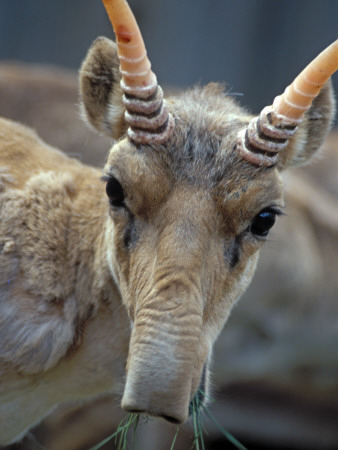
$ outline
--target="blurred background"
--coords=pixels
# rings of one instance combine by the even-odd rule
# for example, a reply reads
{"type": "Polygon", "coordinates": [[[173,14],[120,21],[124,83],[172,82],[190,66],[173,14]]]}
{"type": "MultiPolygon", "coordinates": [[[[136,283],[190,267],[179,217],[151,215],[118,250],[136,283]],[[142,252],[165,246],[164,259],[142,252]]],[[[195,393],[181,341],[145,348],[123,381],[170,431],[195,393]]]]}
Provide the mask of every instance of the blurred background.
{"type": "MultiPolygon", "coordinates": [[[[338,176],[338,132],[334,129],[326,141],[320,160],[315,164],[290,172],[286,179],[286,216],[280,219],[262,253],[257,273],[249,289],[233,312],[215,347],[212,382],[214,401],[209,408],[220,424],[250,449],[338,449],[338,176]]],[[[175,89],[212,81],[227,81],[226,89],[254,113],[273,100],[310,60],[337,37],[338,0],[170,0],[130,0],[130,4],[139,22],[153,67],[161,84],[175,89]]],[[[110,139],[94,135],[78,118],[77,71],[92,41],[99,35],[114,36],[100,0],[0,0],[0,114],[34,127],[45,140],[87,163],[102,166],[111,143],[110,139]]],[[[61,407],[30,434],[21,444],[13,445],[10,450],[86,450],[113,432],[122,418],[118,399],[107,396],[88,404],[76,404],[61,407]]],[[[137,448],[141,450],[168,450],[176,429],[157,421],[151,421],[140,426],[137,448]]],[[[212,421],[206,419],[205,449],[210,450],[233,448],[212,421]]],[[[174,449],[185,450],[192,448],[192,427],[189,423],[180,433],[174,449]]],[[[338,73],[332,79],[338,93],[338,73]]],[[[109,442],[103,449],[115,449],[114,442],[109,442]]]]}

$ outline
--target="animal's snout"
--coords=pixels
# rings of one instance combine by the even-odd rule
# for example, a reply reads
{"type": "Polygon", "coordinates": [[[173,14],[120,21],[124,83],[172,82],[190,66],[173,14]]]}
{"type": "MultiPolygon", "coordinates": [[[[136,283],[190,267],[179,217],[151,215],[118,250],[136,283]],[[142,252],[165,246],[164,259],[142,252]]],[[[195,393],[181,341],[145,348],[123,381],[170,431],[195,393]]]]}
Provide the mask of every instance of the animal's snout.
{"type": "Polygon", "coordinates": [[[184,423],[188,417],[188,406],[189,399],[186,398],[186,393],[179,390],[177,395],[163,391],[154,391],[149,387],[139,390],[135,387],[126,386],[125,392],[122,401],[122,408],[128,412],[139,413],[143,413],[150,416],[156,417],[160,417],[171,423],[178,424],[184,423]]]}
{"type": "Polygon", "coordinates": [[[167,421],[174,424],[183,424],[193,412],[194,408],[198,409],[204,404],[207,397],[207,389],[208,391],[207,380],[208,364],[206,361],[203,368],[198,388],[191,399],[191,380],[192,378],[190,373],[185,373],[185,383],[176,383],[174,388],[168,383],[168,379],[164,379],[162,388],[160,388],[160,380],[157,380],[147,386],[145,386],[141,375],[136,381],[129,377],[128,378],[122,402],[122,408],[131,413],[140,413],[162,418],[167,421]]]}

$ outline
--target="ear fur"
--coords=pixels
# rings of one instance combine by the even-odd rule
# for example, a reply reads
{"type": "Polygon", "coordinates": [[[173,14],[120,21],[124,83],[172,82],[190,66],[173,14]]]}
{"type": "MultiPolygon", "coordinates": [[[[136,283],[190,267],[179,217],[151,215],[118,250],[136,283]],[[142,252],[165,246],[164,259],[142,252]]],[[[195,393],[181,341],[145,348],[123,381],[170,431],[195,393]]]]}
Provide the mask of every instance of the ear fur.
{"type": "Polygon", "coordinates": [[[280,170],[288,167],[301,165],[307,162],[319,149],[323,143],[332,125],[335,114],[335,105],[334,92],[332,86],[331,80],[329,80],[314,100],[310,109],[305,115],[302,123],[292,139],[290,139],[290,143],[287,149],[281,153],[279,166],[280,170]]]}
{"type": "Polygon", "coordinates": [[[112,41],[104,37],[99,37],[92,44],[80,69],[80,96],[82,113],[90,124],[98,131],[114,138],[119,139],[125,132],[127,128],[124,118],[124,114],[125,108],[122,102],[122,92],[120,86],[121,76],[119,70],[119,61],[116,44],[112,41]]]}

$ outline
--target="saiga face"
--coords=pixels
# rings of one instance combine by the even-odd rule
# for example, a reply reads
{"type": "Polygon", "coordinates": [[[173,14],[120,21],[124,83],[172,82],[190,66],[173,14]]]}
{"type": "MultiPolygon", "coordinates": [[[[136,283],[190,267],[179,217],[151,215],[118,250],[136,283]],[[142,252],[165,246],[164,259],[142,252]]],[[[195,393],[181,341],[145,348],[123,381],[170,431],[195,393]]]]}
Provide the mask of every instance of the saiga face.
{"type": "MultiPolygon", "coordinates": [[[[177,136],[174,148],[164,148],[159,151],[140,148],[123,139],[112,148],[105,170],[106,188],[111,205],[111,224],[108,241],[113,245],[107,254],[112,273],[120,288],[121,294],[132,323],[132,334],[129,357],[128,372],[139,384],[142,377],[142,392],[147,392],[143,385],[158,383],[159,394],[150,413],[160,415],[164,395],[161,383],[173,378],[172,387],[166,395],[172,398],[180,397],[181,412],[169,420],[180,422],[186,419],[189,402],[200,386],[207,392],[206,368],[214,341],[224,324],[234,303],[246,288],[253,275],[259,251],[283,206],[281,181],[277,169],[256,170],[232,155],[231,139],[242,124],[238,121],[237,127],[230,131],[225,139],[216,139],[223,126],[219,123],[214,135],[205,135],[201,141],[184,142],[177,148],[181,136],[177,136]],[[184,391],[177,392],[177,386],[184,386],[184,391]],[[138,362],[135,366],[133,354],[137,354],[138,362]],[[237,176],[241,164],[243,176],[237,176]]],[[[128,395],[134,389],[127,384],[124,402],[130,401],[128,395]]],[[[126,404],[127,409],[140,411],[139,407],[126,404]]],[[[225,98],[224,109],[228,105],[225,98]]]]}

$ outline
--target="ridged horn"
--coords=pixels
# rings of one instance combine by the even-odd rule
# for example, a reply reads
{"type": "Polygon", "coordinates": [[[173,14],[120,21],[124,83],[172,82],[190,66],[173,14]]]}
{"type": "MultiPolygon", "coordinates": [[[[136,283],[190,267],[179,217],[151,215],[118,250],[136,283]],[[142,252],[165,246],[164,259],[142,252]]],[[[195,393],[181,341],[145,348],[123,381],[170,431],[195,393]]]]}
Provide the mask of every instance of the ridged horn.
{"type": "Polygon", "coordinates": [[[247,127],[239,132],[236,144],[237,149],[242,158],[255,165],[260,166],[274,166],[278,161],[278,153],[287,147],[289,138],[295,133],[302,120],[305,113],[310,109],[313,99],[317,96],[324,85],[332,75],[332,74],[338,70],[338,40],[336,40],[313,60],[295,79],[286,89],[282,95],[276,97],[272,105],[264,108],[259,116],[252,119],[247,127]]]}
{"type": "Polygon", "coordinates": [[[124,93],[123,102],[126,108],[125,119],[129,126],[128,135],[131,140],[138,144],[162,144],[167,141],[174,127],[174,119],[168,110],[168,106],[163,97],[163,92],[157,81],[156,75],[152,72],[150,62],[148,58],[143,39],[135,18],[126,0],[102,0],[114,30],[116,37],[120,62],[121,82],[121,87],[124,93]]]}

